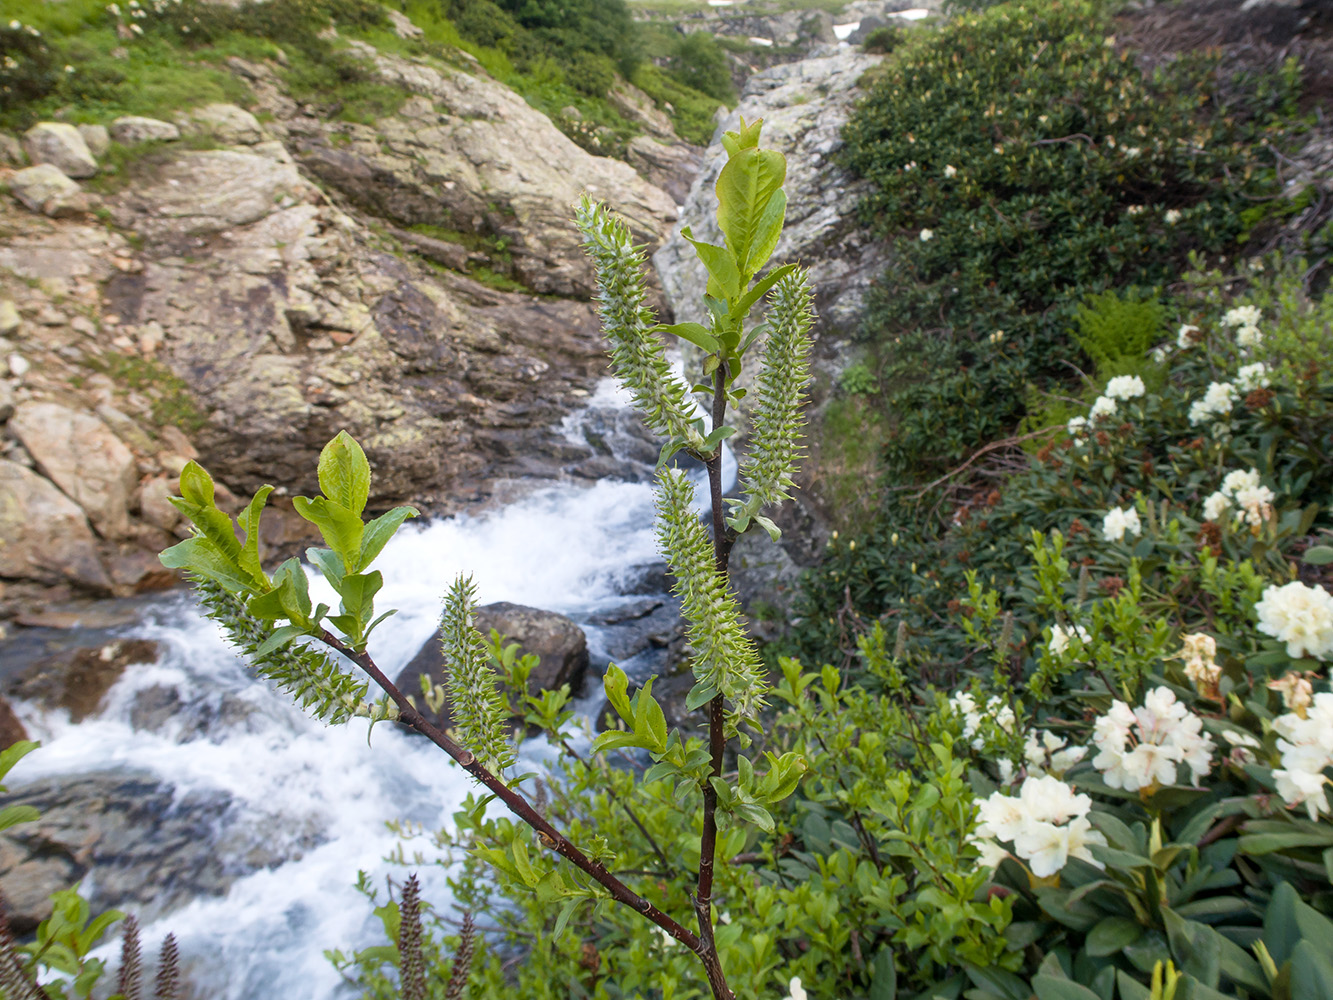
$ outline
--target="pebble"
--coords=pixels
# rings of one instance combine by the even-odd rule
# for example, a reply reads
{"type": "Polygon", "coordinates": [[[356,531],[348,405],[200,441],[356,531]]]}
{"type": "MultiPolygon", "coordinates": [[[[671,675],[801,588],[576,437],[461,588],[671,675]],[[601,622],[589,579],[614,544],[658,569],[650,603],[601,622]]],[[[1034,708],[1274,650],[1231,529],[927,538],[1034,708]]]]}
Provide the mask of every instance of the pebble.
{"type": "Polygon", "coordinates": [[[11,353],[8,357],[7,361],[10,372],[14,377],[21,378],[31,369],[31,363],[19,353],[11,353]]]}

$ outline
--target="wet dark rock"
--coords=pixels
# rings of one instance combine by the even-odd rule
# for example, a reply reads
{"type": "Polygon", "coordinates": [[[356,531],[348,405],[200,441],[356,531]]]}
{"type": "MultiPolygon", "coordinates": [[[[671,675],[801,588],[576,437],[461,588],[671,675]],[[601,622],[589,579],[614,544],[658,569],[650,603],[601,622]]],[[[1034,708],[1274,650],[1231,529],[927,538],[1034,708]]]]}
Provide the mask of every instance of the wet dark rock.
{"type": "Polygon", "coordinates": [[[73,723],[95,713],[104,695],[131,664],[155,662],[158,656],[158,644],[148,639],[115,640],[97,648],[82,648],[50,657],[35,664],[8,683],[8,693],[12,696],[35,701],[47,708],[59,708],[67,710],[73,723]]]}
{"type": "MultiPolygon", "coordinates": [[[[578,625],[565,616],[508,602],[500,602],[478,608],[474,625],[485,636],[493,629],[520,645],[522,653],[539,655],[540,661],[529,677],[529,693],[537,694],[544,690],[556,690],[567,683],[575,695],[582,688],[589,661],[586,637],[578,625]]],[[[396,677],[395,683],[403,691],[414,696],[430,722],[445,727],[451,724],[447,706],[438,714],[426,710],[420,694],[420,675],[427,675],[433,684],[443,682],[443,656],[437,631],[396,677]]]]}
{"type": "Polygon", "coordinates": [[[29,738],[27,731],[20,719],[16,716],[8,701],[0,696],[0,750],[4,750],[15,743],[29,738]]]}
{"type": "Polygon", "coordinates": [[[678,600],[651,596],[605,612],[600,612],[589,617],[588,624],[604,627],[603,648],[612,661],[619,663],[632,658],[651,648],[663,649],[671,644],[681,625],[678,600]]]}
{"type": "Polygon", "coordinates": [[[73,778],[66,776],[21,787],[3,799],[3,804],[31,804],[43,814],[40,819],[0,833],[0,888],[10,906],[11,921],[18,934],[28,933],[50,913],[49,893],[69,887],[95,869],[96,877],[87,884],[94,912],[109,907],[128,909],[148,922],[199,897],[221,896],[237,878],[299,856],[320,841],[311,829],[294,829],[289,822],[255,822],[223,791],[178,793],[176,788],[149,775],[96,773],[73,778]]]}

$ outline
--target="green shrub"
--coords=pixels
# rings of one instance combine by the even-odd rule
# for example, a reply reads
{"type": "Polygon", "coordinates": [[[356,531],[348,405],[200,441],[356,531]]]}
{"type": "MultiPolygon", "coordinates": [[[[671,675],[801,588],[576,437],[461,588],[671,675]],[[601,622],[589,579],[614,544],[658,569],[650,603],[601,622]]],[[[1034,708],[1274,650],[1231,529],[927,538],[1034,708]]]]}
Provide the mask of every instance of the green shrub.
{"type": "Polygon", "coordinates": [[[874,29],[868,33],[862,43],[863,50],[870,53],[887,54],[891,52],[904,40],[905,32],[900,28],[892,26],[882,26],[874,29]]]}
{"type": "Polygon", "coordinates": [[[1061,363],[1081,300],[1111,288],[1159,286],[1175,275],[1190,249],[1222,250],[1240,231],[1242,197],[1263,192],[1269,176],[1253,173],[1249,154],[1270,131],[1263,108],[1226,108],[1208,99],[1217,65],[1206,57],[1184,56],[1149,75],[1132,56],[1107,41],[1113,30],[1105,6],[1029,0],[961,17],[934,32],[916,33],[888,59],[845,132],[847,165],[871,182],[862,217],[891,243],[895,262],[873,297],[863,332],[887,358],[885,409],[902,416],[886,455],[889,478],[897,482],[937,473],[1013,426],[1021,416],[1026,382],[1044,384],[1070,375],[1061,363]]]}
{"type": "Polygon", "coordinates": [[[717,103],[734,104],[735,95],[731,77],[729,61],[714,37],[707,32],[696,31],[679,35],[668,62],[668,72],[679,83],[709,96],[717,103]]]}
{"type": "Polygon", "coordinates": [[[1078,310],[1076,316],[1078,331],[1074,336],[1075,341],[1093,363],[1098,378],[1104,381],[1116,375],[1138,373],[1146,367],[1148,350],[1161,341],[1166,315],[1165,307],[1156,298],[1135,296],[1132,292],[1124,298],[1112,291],[1091,296],[1078,310]]]}
{"type": "Polygon", "coordinates": [[[61,85],[64,75],[48,43],[37,28],[24,24],[16,20],[0,23],[0,100],[6,105],[35,101],[54,93],[61,85]]]}

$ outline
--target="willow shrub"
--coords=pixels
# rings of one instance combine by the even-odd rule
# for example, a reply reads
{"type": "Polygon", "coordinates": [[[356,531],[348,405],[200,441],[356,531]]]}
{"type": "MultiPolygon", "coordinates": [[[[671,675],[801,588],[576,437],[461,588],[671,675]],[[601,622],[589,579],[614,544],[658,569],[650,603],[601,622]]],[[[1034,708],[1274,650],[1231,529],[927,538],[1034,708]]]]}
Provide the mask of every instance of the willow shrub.
{"type": "Polygon", "coordinates": [[[1149,73],[1116,40],[1111,4],[1017,0],[961,16],[935,31],[916,33],[892,52],[845,131],[845,163],[870,183],[860,207],[863,219],[890,244],[894,261],[872,300],[863,330],[883,358],[884,408],[894,419],[885,453],[888,478],[897,482],[942,471],[980,445],[1005,435],[1022,415],[1026,384],[1070,377],[1062,361],[1078,357],[1066,341],[1079,303],[1091,293],[1124,286],[1151,288],[1172,279],[1190,249],[1224,253],[1239,233],[1247,196],[1274,194],[1273,174],[1259,167],[1258,144],[1277,129],[1270,113],[1219,105],[1215,59],[1191,54],[1149,73]]]}

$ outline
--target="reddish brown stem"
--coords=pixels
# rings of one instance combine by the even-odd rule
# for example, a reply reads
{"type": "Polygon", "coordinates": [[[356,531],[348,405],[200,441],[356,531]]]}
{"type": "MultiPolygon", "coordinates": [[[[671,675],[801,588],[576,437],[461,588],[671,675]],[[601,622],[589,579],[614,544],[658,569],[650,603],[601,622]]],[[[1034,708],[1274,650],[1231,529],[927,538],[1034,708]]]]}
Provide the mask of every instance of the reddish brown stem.
{"type": "Polygon", "coordinates": [[[600,863],[589,858],[545,819],[522,797],[480,763],[472,753],[430,722],[414,707],[405,694],[385,676],[367,653],[353,650],[326,630],[319,635],[323,642],[357,664],[389,697],[399,709],[399,721],[427,737],[501,800],[508,809],[536,831],[542,844],[568,860],[604,887],[614,899],[633,908],[697,954],[707,964],[700,938],[625,885],[600,863]]]}

